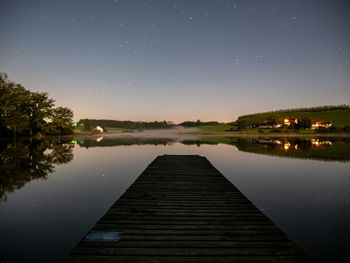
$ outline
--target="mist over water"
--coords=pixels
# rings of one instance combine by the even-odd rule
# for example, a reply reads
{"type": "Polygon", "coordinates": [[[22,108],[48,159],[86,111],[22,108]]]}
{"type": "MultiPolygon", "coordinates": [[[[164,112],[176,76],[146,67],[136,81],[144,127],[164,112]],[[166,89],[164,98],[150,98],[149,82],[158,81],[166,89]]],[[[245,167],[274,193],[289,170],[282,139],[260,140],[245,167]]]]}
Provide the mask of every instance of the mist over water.
{"type": "Polygon", "coordinates": [[[115,138],[129,136],[133,137],[152,138],[170,138],[175,139],[178,141],[180,141],[185,138],[198,138],[198,133],[199,129],[195,128],[186,128],[179,126],[181,127],[177,127],[166,129],[157,129],[138,131],[133,132],[111,133],[107,133],[101,134],[102,137],[111,138],[115,138]]]}

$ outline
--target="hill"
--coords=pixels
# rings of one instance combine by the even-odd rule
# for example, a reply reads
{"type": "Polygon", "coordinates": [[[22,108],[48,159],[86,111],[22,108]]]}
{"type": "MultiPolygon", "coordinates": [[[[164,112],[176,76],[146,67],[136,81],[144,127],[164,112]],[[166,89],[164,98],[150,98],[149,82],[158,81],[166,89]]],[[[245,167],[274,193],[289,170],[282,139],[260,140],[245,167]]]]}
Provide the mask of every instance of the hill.
{"type": "Polygon", "coordinates": [[[342,128],[347,125],[350,125],[350,105],[340,105],[338,106],[326,106],[305,108],[291,109],[282,110],[259,113],[241,116],[237,118],[237,123],[242,122],[250,123],[266,121],[266,120],[273,119],[280,120],[286,118],[296,118],[300,119],[305,118],[309,118],[312,120],[319,119],[332,122],[335,127],[342,128]]]}

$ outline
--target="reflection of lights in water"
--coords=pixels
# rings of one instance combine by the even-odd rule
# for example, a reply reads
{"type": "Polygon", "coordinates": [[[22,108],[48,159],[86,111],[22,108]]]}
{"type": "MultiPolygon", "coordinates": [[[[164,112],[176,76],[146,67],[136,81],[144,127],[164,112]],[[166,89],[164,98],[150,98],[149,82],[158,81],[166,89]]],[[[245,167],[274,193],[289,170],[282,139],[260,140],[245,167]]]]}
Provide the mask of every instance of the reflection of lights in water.
{"type": "Polygon", "coordinates": [[[298,148],[298,144],[297,144],[294,146],[295,150],[299,149],[298,148]]]}
{"type": "Polygon", "coordinates": [[[99,142],[103,140],[103,137],[98,137],[96,140],[96,142],[99,142]]]}
{"type": "Polygon", "coordinates": [[[289,142],[285,142],[284,144],[284,148],[283,146],[284,150],[288,150],[290,148],[291,144],[289,142]]]}
{"type": "Polygon", "coordinates": [[[280,145],[281,143],[282,145],[282,141],[278,140],[275,140],[275,143],[280,145]]]}
{"type": "Polygon", "coordinates": [[[323,145],[332,146],[332,142],[330,141],[319,141],[319,139],[312,139],[311,142],[313,146],[317,147],[323,145]]]}

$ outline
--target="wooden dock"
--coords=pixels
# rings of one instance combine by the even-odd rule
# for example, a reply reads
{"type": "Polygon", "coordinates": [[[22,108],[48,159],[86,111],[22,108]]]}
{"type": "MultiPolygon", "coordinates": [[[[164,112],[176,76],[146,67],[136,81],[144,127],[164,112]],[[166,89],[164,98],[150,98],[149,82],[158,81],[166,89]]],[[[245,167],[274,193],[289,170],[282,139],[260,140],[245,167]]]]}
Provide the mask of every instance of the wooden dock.
{"type": "Polygon", "coordinates": [[[166,155],[157,157],[97,223],[91,231],[116,231],[122,233],[120,241],[114,243],[88,242],[81,241],[62,262],[212,262],[310,262],[308,258],[279,228],[258,209],[204,157],[191,155],[166,155]]]}

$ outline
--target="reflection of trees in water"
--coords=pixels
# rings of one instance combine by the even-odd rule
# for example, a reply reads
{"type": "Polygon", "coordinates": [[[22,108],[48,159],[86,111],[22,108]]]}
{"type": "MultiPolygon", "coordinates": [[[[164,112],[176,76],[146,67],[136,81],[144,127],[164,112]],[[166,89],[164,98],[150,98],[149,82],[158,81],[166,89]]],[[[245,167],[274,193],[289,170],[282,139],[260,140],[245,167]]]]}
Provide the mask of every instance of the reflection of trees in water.
{"type": "Polygon", "coordinates": [[[209,145],[225,144],[235,146],[238,150],[248,152],[285,157],[320,160],[325,161],[350,161],[350,138],[334,137],[307,138],[303,137],[258,137],[254,138],[244,137],[227,137],[221,136],[219,137],[211,136],[193,139],[179,138],[148,138],[127,136],[127,137],[110,138],[112,137],[84,138],[73,142],[84,148],[97,147],[103,147],[135,145],[171,145],[176,142],[186,145],[197,145],[198,147],[204,144],[209,145]]]}
{"type": "Polygon", "coordinates": [[[28,182],[35,179],[46,179],[48,175],[54,171],[55,165],[66,163],[73,159],[72,145],[63,140],[46,139],[44,140],[18,141],[0,141],[0,200],[7,200],[7,194],[17,189],[21,188],[28,182]]]}
{"type": "Polygon", "coordinates": [[[170,145],[174,143],[176,139],[168,138],[151,138],[137,137],[133,137],[129,136],[131,137],[108,138],[98,137],[100,138],[85,138],[81,140],[77,140],[76,143],[81,147],[87,148],[94,147],[101,147],[120,146],[143,145],[170,145]]]}

